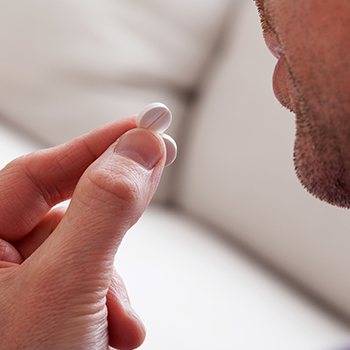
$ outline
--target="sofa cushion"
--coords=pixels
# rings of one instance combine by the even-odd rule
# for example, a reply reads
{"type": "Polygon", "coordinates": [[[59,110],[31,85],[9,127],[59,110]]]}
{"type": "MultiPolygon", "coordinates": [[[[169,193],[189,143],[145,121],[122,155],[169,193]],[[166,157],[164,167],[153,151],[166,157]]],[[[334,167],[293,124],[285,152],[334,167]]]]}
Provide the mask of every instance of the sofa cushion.
{"type": "Polygon", "coordinates": [[[57,144],[102,124],[123,116],[137,113],[145,104],[159,100],[168,104],[174,110],[175,120],[180,120],[189,94],[195,87],[220,30],[223,17],[230,0],[188,0],[174,3],[155,0],[140,1],[122,0],[26,0],[2,0],[0,15],[0,109],[2,116],[25,128],[48,144],[57,144]]]}
{"type": "Polygon", "coordinates": [[[342,324],[285,285],[280,279],[274,277],[251,261],[237,249],[218,237],[216,232],[200,225],[184,214],[158,207],[154,207],[148,210],[138,225],[128,233],[116,259],[116,267],[125,279],[133,305],[144,321],[148,331],[146,342],[140,349],[145,350],[165,349],[170,350],[231,350],[235,349],[244,350],[322,350],[341,349],[350,337],[350,331],[342,324]]]}
{"type": "MultiPolygon", "coordinates": [[[[158,0],[137,1],[127,0],[25,0],[2,0],[0,15],[0,115],[35,136],[47,145],[58,144],[93,128],[121,117],[139,112],[148,103],[160,101],[168,104],[174,114],[174,122],[169,134],[178,137],[178,126],[186,108],[187,101],[201,75],[219,33],[230,0],[182,0],[178,2],[165,2],[158,0]]],[[[162,188],[158,195],[158,199],[166,200],[167,173],[162,182],[162,188]]]]}
{"type": "Polygon", "coordinates": [[[264,45],[256,9],[253,2],[243,2],[240,14],[234,13],[232,17],[240,19],[228,33],[225,49],[208,76],[200,100],[192,114],[193,122],[190,136],[181,147],[186,149],[180,160],[181,167],[174,193],[178,204],[199,217],[227,233],[236,240],[242,243],[330,305],[350,317],[350,280],[348,271],[350,264],[350,215],[347,211],[330,206],[310,196],[302,187],[296,177],[292,160],[295,133],[294,116],[282,108],[273,96],[271,79],[275,61],[264,45]]]}

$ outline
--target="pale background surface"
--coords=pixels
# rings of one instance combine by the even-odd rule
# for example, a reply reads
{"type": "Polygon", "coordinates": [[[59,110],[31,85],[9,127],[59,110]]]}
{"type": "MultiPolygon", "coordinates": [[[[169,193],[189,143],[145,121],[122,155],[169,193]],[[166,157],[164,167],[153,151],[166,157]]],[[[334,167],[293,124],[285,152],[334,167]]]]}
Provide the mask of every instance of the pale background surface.
{"type": "Polygon", "coordinates": [[[149,336],[142,349],[193,350],[225,349],[314,350],[337,349],[350,338],[349,324],[344,319],[340,321],[273,275],[222,237],[231,237],[292,280],[350,319],[350,281],[346,274],[350,261],[349,213],[316,201],[302,189],[295,176],[292,161],[294,117],[279,106],[272,94],[271,79],[274,61],[263,44],[254,2],[224,0],[165,2],[158,0],[88,0],[84,1],[0,0],[0,113],[2,117],[0,126],[1,166],[19,155],[46,145],[56,144],[120,116],[136,113],[148,102],[163,101],[174,110],[175,123],[171,133],[179,140],[179,160],[168,172],[158,199],[159,206],[151,209],[126,239],[116,263],[130,288],[131,298],[148,326],[149,336]],[[173,203],[170,210],[163,203],[173,203]]]}

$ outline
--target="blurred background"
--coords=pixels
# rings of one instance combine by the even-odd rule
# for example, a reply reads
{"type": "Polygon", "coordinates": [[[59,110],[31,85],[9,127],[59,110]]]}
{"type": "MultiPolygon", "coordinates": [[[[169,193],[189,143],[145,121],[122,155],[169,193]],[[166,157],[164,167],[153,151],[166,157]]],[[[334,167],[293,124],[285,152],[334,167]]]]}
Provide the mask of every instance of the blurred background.
{"type": "Polygon", "coordinates": [[[221,349],[317,350],[340,349],[350,338],[350,253],[350,216],[348,212],[322,203],[308,195],[296,179],[292,160],[295,129],[293,116],[276,102],[270,85],[275,61],[265,48],[254,3],[246,0],[179,0],[175,2],[160,0],[0,0],[0,160],[2,166],[18,155],[63,142],[110,121],[139,112],[146,104],[159,101],[168,105],[174,113],[174,122],[170,133],[179,143],[179,159],[167,170],[153,205],[127,237],[116,260],[116,266],[126,280],[133,303],[148,327],[148,337],[141,350],[204,350],[221,349]]]}

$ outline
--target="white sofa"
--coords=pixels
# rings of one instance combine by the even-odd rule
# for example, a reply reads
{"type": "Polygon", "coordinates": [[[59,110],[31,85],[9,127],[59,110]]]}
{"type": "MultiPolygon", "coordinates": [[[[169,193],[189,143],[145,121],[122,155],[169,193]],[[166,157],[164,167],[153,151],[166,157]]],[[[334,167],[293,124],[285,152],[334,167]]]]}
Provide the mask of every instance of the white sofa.
{"type": "Polygon", "coordinates": [[[160,100],[168,104],[174,111],[175,121],[172,133],[179,142],[179,160],[168,170],[155,203],[126,238],[115,264],[127,282],[133,303],[147,324],[148,336],[142,350],[238,349],[299,350],[336,350],[350,344],[350,279],[347,275],[350,258],[349,213],[320,202],[310,196],[301,188],[294,174],[292,160],[294,129],[293,117],[279,106],[272,95],[271,76],[274,62],[264,46],[253,2],[235,0],[182,0],[172,3],[156,0],[133,1],[129,0],[26,0],[0,0],[0,123],[1,166],[21,154],[66,140],[101,124],[138,111],[147,103],[160,100]]]}

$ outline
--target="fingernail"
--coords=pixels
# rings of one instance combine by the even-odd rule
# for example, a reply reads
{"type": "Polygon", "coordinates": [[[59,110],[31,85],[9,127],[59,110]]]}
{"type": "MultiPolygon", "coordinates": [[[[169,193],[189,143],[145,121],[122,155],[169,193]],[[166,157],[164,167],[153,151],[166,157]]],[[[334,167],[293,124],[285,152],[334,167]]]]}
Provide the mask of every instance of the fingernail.
{"type": "Polygon", "coordinates": [[[164,152],[164,148],[159,138],[153,133],[147,130],[143,129],[133,129],[122,136],[118,141],[115,147],[115,152],[136,162],[145,168],[149,170],[153,169],[156,165],[161,159],[164,152]]]}

